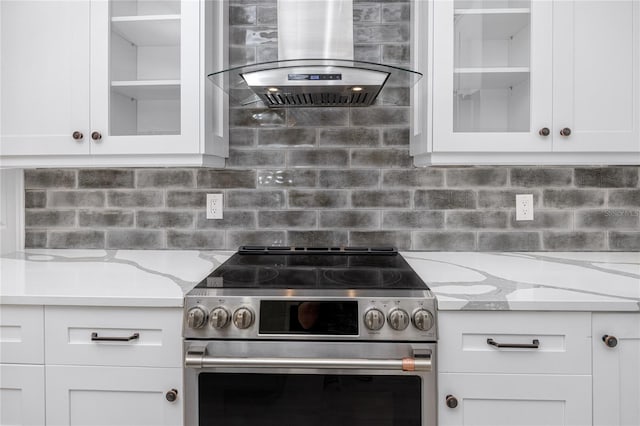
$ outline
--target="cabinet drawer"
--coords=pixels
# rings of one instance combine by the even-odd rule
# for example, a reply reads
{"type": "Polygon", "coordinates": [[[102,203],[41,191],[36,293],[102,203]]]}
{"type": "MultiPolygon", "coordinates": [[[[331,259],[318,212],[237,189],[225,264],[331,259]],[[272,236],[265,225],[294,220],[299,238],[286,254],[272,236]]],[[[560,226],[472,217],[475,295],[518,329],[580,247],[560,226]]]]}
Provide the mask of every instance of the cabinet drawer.
{"type": "Polygon", "coordinates": [[[46,318],[46,364],[80,365],[131,366],[166,367],[182,367],[181,337],[182,308],[125,308],[103,307],[79,308],[47,306],[45,310],[46,318]]]}
{"type": "Polygon", "coordinates": [[[526,374],[591,374],[591,343],[590,314],[582,312],[563,313],[519,312],[440,312],[438,317],[440,341],[439,346],[439,371],[444,372],[519,373],[526,374]],[[497,347],[488,343],[489,339],[498,344],[505,345],[531,345],[537,340],[538,348],[527,348],[497,347]]]}
{"type": "Polygon", "coordinates": [[[40,364],[44,364],[44,333],[43,306],[2,305],[0,309],[0,363],[40,364]]]}

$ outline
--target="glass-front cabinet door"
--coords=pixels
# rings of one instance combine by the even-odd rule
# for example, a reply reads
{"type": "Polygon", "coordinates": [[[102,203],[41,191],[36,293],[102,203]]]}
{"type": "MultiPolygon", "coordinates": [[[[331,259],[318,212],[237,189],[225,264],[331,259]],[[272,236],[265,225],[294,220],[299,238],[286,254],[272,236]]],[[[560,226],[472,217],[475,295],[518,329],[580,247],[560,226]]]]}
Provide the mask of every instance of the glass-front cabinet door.
{"type": "Polygon", "coordinates": [[[91,60],[92,76],[92,132],[92,154],[154,153],[159,154],[198,152],[199,70],[199,2],[171,0],[103,0],[92,2],[91,18],[92,44],[91,60]]]}
{"type": "Polygon", "coordinates": [[[551,2],[528,0],[441,0],[434,2],[434,39],[442,40],[434,45],[434,130],[434,151],[548,151],[551,146],[552,59],[551,2]]]}

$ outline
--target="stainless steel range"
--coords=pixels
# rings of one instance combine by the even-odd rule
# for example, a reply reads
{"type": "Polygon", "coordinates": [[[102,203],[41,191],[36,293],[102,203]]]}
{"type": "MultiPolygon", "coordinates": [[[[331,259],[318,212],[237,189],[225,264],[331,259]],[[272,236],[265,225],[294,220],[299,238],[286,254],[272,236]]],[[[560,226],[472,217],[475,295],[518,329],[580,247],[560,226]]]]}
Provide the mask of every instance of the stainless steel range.
{"type": "Polygon", "coordinates": [[[394,248],[318,248],[245,246],[186,295],[185,308],[186,422],[191,425],[203,425],[213,422],[228,425],[237,424],[331,426],[366,424],[385,426],[431,426],[436,424],[436,391],[435,366],[437,332],[435,298],[426,285],[394,248]]]}

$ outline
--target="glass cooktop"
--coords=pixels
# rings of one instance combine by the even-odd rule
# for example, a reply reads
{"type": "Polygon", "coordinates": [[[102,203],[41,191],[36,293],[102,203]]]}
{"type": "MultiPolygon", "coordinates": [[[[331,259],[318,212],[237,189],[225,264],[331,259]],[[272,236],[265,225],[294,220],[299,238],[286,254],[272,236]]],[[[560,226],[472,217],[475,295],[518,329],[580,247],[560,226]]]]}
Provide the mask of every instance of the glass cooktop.
{"type": "Polygon", "coordinates": [[[383,247],[364,248],[358,247],[329,247],[315,248],[244,246],[200,283],[196,288],[254,288],[277,289],[405,289],[428,290],[427,286],[395,248],[383,247]]]}

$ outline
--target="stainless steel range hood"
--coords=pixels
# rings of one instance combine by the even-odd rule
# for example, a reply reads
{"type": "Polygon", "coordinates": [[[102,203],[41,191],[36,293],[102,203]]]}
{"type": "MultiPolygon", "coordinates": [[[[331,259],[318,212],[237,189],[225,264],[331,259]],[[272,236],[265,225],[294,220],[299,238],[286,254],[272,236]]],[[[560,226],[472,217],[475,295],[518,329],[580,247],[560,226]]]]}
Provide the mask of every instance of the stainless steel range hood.
{"type": "Polygon", "coordinates": [[[277,12],[278,26],[278,61],[251,64],[209,74],[210,79],[240,105],[260,102],[271,108],[342,106],[369,106],[376,102],[384,85],[411,87],[422,77],[420,73],[394,66],[354,60],[353,25],[353,0],[278,0],[277,12]]]}

